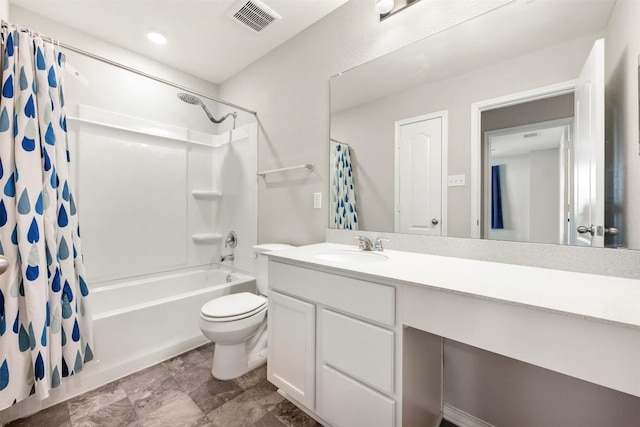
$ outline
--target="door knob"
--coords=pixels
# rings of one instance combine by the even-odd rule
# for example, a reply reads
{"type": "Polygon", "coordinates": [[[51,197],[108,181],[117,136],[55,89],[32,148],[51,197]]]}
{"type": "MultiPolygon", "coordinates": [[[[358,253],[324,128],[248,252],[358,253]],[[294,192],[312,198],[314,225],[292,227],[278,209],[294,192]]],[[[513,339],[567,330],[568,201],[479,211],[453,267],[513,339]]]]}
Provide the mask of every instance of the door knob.
{"type": "Polygon", "coordinates": [[[431,222],[433,225],[437,225],[439,222],[440,221],[436,218],[433,218],[431,221],[431,222]]]}
{"type": "Polygon", "coordinates": [[[584,234],[589,233],[592,237],[595,233],[595,229],[593,225],[592,225],[588,227],[584,226],[578,226],[577,228],[577,232],[581,234],[584,234]]]}
{"type": "Polygon", "coordinates": [[[618,228],[612,227],[608,227],[610,228],[605,228],[604,231],[607,234],[616,235],[620,233],[620,231],[618,228]]]}

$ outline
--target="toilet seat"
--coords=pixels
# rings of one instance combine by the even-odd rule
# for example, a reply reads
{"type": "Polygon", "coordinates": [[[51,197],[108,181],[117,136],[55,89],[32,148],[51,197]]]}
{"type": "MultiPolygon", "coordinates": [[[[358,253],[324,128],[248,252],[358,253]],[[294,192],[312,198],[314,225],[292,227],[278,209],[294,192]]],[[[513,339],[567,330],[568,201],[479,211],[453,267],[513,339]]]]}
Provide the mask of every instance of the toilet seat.
{"type": "Polygon", "coordinates": [[[267,309],[267,298],[247,292],[240,293],[223,296],[210,301],[203,305],[201,309],[201,318],[208,321],[215,322],[228,322],[243,319],[252,316],[267,309]]]}

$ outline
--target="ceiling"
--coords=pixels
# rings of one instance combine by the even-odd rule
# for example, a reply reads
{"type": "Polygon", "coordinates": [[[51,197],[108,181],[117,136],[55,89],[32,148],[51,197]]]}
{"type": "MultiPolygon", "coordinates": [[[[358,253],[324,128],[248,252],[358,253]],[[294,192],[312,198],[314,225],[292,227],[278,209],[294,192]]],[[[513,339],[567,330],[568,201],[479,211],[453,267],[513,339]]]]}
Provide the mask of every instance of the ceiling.
{"type": "Polygon", "coordinates": [[[565,129],[562,125],[558,127],[529,129],[520,131],[512,131],[509,133],[501,135],[494,135],[490,136],[491,152],[491,158],[523,155],[534,151],[547,150],[560,147],[565,129]]]}
{"type": "Polygon", "coordinates": [[[11,4],[25,9],[83,32],[217,84],[222,83],[254,61],[344,4],[348,0],[262,0],[266,5],[282,17],[257,34],[225,15],[237,0],[10,0],[11,4]],[[167,45],[154,45],[145,37],[149,30],[159,31],[168,38],[167,45]]]}

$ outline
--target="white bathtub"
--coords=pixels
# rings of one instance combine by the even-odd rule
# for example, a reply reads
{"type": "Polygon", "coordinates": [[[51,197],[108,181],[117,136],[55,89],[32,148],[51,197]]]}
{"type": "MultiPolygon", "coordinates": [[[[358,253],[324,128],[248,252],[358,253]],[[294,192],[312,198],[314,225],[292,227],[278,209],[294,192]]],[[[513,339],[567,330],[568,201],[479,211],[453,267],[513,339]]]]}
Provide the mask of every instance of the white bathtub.
{"type": "Polygon", "coordinates": [[[174,272],[155,277],[110,284],[91,289],[90,299],[93,310],[95,361],[85,366],[82,374],[67,379],[60,388],[51,391],[51,397],[41,404],[37,401],[28,399],[0,413],[0,425],[15,419],[23,417],[42,409],[187,351],[208,342],[199,329],[198,322],[201,306],[211,299],[228,294],[247,291],[255,292],[255,278],[225,269],[203,270],[174,272]],[[226,282],[229,275],[232,282],[226,282]]]}

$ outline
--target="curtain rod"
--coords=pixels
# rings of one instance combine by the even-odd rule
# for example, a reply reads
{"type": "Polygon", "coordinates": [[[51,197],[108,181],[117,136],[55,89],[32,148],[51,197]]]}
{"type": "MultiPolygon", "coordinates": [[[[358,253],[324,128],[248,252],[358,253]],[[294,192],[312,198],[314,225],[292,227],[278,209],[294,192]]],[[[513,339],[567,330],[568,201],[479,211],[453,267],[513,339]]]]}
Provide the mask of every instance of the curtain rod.
{"type": "MultiPolygon", "coordinates": [[[[60,47],[80,54],[88,57],[147,78],[148,78],[175,88],[195,94],[202,97],[257,116],[257,112],[220,99],[199,91],[194,90],[187,87],[153,75],[106,58],[87,51],[59,41],[55,41],[49,37],[45,37],[43,40],[54,44],[60,47]]],[[[12,26],[19,30],[23,29],[28,30],[17,25],[9,23],[6,21],[2,20],[1,23],[3,27],[7,27],[12,26]]],[[[40,33],[34,33],[42,37],[44,37],[40,33]]]]}

